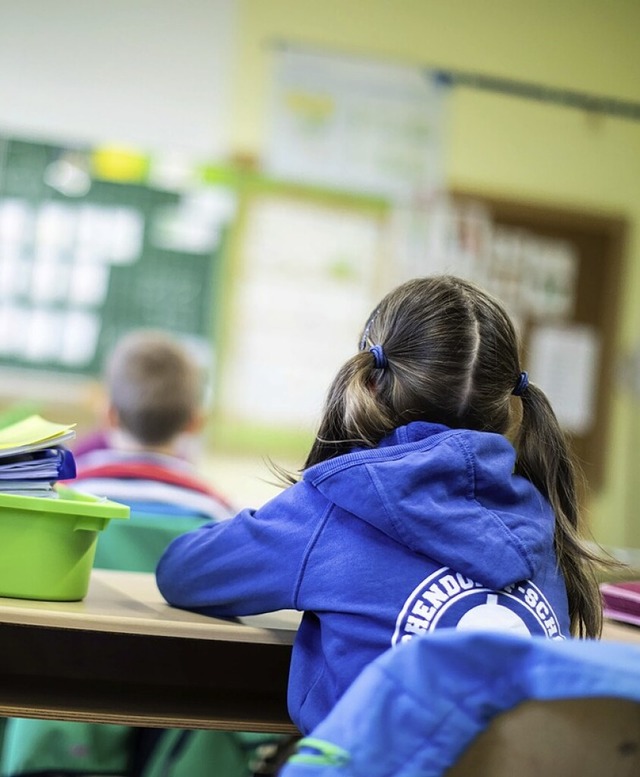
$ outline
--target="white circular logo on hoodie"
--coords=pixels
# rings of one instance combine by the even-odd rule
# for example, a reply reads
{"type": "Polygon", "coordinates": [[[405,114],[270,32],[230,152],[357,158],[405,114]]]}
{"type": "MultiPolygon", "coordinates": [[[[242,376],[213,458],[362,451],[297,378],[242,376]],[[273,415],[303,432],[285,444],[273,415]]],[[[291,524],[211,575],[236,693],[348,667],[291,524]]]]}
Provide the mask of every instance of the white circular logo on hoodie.
{"type": "Polygon", "coordinates": [[[455,628],[461,630],[486,630],[515,633],[526,636],[539,635],[554,639],[565,639],[560,630],[560,623],[550,604],[539,588],[529,581],[523,581],[496,592],[444,566],[422,581],[410,595],[398,616],[392,640],[393,645],[410,639],[417,634],[433,631],[438,628],[455,628]]]}

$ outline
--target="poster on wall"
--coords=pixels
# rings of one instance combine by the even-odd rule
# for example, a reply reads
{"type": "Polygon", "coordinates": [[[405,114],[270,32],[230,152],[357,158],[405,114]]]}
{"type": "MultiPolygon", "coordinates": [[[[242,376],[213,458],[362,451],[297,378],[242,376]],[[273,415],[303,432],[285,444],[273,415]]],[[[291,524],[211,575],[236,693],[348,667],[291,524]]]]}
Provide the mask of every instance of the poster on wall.
{"type": "Polygon", "coordinates": [[[382,227],[380,217],[364,211],[282,195],[267,194],[254,197],[249,207],[240,247],[239,271],[234,281],[233,311],[229,322],[219,401],[222,416],[234,421],[274,428],[310,428],[319,415],[326,391],[339,366],[357,350],[359,334],[376,301],[378,293],[377,277],[382,227]]]}
{"type": "Polygon", "coordinates": [[[286,180],[338,189],[402,199],[415,190],[441,188],[444,176],[443,148],[445,133],[446,100],[448,89],[436,76],[420,68],[390,63],[343,57],[284,46],[274,51],[275,60],[268,137],[263,161],[267,173],[286,180]]]}
{"type": "Polygon", "coordinates": [[[595,422],[595,406],[598,370],[601,346],[599,337],[593,327],[578,324],[564,326],[540,325],[533,328],[530,339],[529,354],[529,370],[535,381],[545,392],[553,407],[560,424],[565,431],[579,435],[588,434],[595,422]]]}
{"type": "Polygon", "coordinates": [[[475,282],[500,299],[516,323],[525,325],[527,321],[567,322],[573,319],[576,304],[579,257],[576,247],[566,239],[540,235],[521,227],[495,223],[487,205],[480,200],[470,198],[456,199],[444,193],[432,198],[415,197],[409,202],[393,208],[390,224],[390,240],[395,261],[395,274],[399,282],[419,275],[449,273],[475,282]]]}

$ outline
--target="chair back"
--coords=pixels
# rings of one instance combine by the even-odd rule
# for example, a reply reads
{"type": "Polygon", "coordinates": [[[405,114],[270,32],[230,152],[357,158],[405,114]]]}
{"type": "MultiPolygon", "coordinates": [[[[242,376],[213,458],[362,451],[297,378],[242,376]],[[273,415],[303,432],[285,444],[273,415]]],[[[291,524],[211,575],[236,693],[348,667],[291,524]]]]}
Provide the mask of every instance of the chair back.
{"type": "Polygon", "coordinates": [[[151,514],[132,510],[128,521],[111,521],[98,538],[94,563],[94,567],[115,570],[146,572],[154,572],[161,555],[172,540],[178,536],[207,524],[209,520],[201,516],[189,515],[151,514]]]}
{"type": "Polygon", "coordinates": [[[515,708],[496,717],[485,731],[481,732],[446,773],[446,777],[602,777],[637,777],[640,773],[640,703],[618,698],[582,698],[576,699],[534,701],[524,702],[515,708]]]}
{"type": "Polygon", "coordinates": [[[634,645],[593,640],[530,638],[505,633],[469,632],[443,629],[392,648],[367,667],[312,733],[301,741],[282,771],[282,777],[468,777],[635,777],[640,774],[640,648],[634,645]]]}

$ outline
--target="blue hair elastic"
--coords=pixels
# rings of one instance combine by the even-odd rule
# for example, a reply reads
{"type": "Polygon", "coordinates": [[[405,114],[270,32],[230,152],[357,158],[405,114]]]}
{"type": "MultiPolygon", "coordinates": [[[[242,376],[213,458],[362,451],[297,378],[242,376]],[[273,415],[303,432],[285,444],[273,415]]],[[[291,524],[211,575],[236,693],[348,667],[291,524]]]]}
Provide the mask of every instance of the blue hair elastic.
{"type": "Polygon", "coordinates": [[[529,382],[528,374],[526,371],[522,371],[519,376],[517,381],[512,391],[512,395],[521,396],[528,386],[529,382]]]}
{"type": "Polygon", "coordinates": [[[375,368],[380,369],[384,369],[388,366],[388,362],[382,346],[383,345],[377,344],[368,349],[373,354],[375,362],[375,368]]]}

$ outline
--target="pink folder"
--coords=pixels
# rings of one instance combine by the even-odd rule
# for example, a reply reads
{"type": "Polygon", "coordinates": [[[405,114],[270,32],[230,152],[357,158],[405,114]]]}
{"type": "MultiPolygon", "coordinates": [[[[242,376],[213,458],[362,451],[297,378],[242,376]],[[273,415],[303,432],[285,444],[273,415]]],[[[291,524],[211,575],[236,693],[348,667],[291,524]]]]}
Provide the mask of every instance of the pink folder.
{"type": "Polygon", "coordinates": [[[604,609],[604,616],[611,619],[640,626],[640,580],[614,583],[607,583],[601,584],[600,589],[602,594],[604,609]]]}

